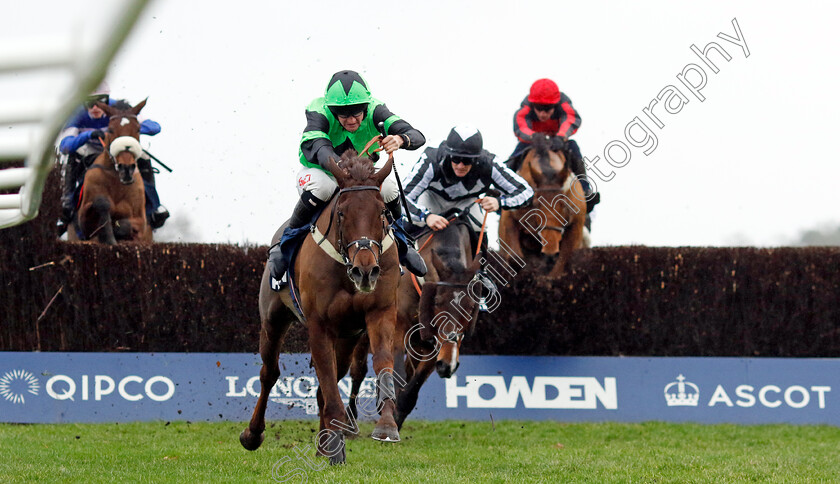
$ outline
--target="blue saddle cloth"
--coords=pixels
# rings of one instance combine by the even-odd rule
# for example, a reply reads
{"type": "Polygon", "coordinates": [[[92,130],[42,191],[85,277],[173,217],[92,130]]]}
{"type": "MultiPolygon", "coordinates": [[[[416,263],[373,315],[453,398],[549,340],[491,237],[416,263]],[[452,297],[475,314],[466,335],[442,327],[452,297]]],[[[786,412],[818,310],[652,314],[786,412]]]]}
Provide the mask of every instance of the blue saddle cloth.
{"type": "Polygon", "coordinates": [[[300,306],[300,297],[296,282],[294,279],[294,265],[296,261],[296,256],[306,237],[311,231],[311,227],[315,224],[323,211],[325,207],[315,214],[309,223],[297,228],[291,228],[287,227],[284,231],[278,244],[283,258],[287,261],[287,279],[291,298],[295,308],[301,317],[306,319],[300,306]]]}

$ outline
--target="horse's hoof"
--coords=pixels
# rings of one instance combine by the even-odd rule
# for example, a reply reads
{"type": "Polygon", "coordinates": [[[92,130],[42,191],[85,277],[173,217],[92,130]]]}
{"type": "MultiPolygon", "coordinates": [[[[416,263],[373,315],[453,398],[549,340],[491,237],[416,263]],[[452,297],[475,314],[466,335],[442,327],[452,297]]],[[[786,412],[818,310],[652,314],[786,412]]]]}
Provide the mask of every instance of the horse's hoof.
{"type": "Polygon", "coordinates": [[[335,465],[344,464],[346,460],[346,454],[345,449],[342,445],[340,452],[336,455],[329,458],[330,465],[335,465]]]}
{"type": "Polygon", "coordinates": [[[346,448],[344,434],[340,432],[330,431],[331,436],[327,441],[325,447],[319,447],[315,455],[325,456],[329,458],[330,465],[345,464],[346,456],[346,448]],[[332,434],[336,434],[339,438],[333,438],[332,434]]]}
{"type": "Polygon", "coordinates": [[[392,427],[376,427],[371,435],[374,440],[385,442],[399,442],[400,440],[399,432],[396,426],[392,427]]]}
{"type": "Polygon", "coordinates": [[[259,448],[263,441],[264,441],[265,435],[264,433],[256,434],[251,433],[250,429],[245,429],[240,435],[239,439],[241,444],[246,450],[253,451],[259,448]]]}

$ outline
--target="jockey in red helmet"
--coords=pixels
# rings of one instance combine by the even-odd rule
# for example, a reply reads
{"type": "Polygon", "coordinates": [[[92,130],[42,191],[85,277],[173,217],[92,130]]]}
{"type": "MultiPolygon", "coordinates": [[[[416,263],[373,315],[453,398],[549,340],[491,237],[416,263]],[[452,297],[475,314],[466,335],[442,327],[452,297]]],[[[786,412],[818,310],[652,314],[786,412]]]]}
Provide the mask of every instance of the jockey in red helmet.
{"type": "Polygon", "coordinates": [[[514,117],[514,132],[519,142],[506,164],[516,172],[520,167],[525,153],[535,135],[547,135],[551,137],[551,150],[562,151],[569,162],[571,169],[580,181],[587,199],[587,212],[591,212],[600,199],[600,193],[593,193],[587,177],[580,149],[575,141],[569,139],[577,130],[581,123],[581,118],[568,96],[561,92],[555,82],[543,77],[532,84],[528,95],[522,102],[514,117]]]}

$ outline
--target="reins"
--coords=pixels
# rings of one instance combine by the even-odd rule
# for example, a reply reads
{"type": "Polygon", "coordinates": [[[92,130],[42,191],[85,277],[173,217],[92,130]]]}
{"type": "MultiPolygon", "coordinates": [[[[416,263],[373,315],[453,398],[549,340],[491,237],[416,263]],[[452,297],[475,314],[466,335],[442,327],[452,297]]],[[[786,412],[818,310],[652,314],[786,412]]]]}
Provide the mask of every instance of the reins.
{"type": "MultiPolygon", "coordinates": [[[[336,242],[338,254],[343,262],[348,273],[348,275],[355,263],[355,259],[362,250],[369,250],[373,255],[377,266],[381,256],[390,246],[389,241],[383,242],[363,237],[345,244],[342,239],[343,235],[341,228],[341,217],[336,223],[338,233],[336,242]],[[348,255],[348,251],[353,245],[357,249],[352,259],[348,255]],[[378,249],[378,253],[371,247],[375,245],[378,249]]],[[[380,187],[371,185],[361,185],[340,189],[335,199],[326,232],[322,236],[320,241],[316,241],[317,245],[332,256],[330,252],[321,245],[327,238],[335,220],[340,197],[344,194],[349,192],[373,190],[380,191],[380,187]]],[[[365,154],[369,155],[382,150],[381,146],[368,154],[368,151],[373,144],[381,139],[381,136],[376,136],[367,143],[360,156],[365,154]]],[[[382,218],[383,240],[388,236],[388,224],[383,214],[382,218]]],[[[311,229],[313,236],[318,233],[317,224],[312,224],[311,229]]],[[[393,154],[389,154],[389,162],[393,163],[393,154]]]]}

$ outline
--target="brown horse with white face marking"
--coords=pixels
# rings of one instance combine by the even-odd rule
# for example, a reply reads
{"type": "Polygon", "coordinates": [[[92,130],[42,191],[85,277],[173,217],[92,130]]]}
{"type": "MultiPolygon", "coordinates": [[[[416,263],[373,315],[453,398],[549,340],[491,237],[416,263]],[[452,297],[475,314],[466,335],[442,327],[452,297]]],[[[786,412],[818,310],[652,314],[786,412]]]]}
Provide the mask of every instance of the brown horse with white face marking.
{"type": "Polygon", "coordinates": [[[556,255],[557,259],[550,273],[550,277],[561,277],[565,271],[573,251],[585,245],[586,200],[582,187],[568,166],[562,152],[554,152],[549,149],[547,137],[536,137],[518,172],[534,189],[535,193],[531,207],[502,212],[499,227],[499,236],[518,256],[540,254],[551,257],[556,255]]]}
{"type": "MultiPolygon", "coordinates": [[[[77,220],[85,240],[97,240],[101,243],[115,245],[118,239],[145,242],[152,242],[152,230],[146,220],[144,185],[137,166],[137,159],[143,151],[139,143],[140,123],[137,116],[146,104],[145,100],[128,110],[124,111],[100,102],[96,104],[109,116],[109,126],[103,142],[104,149],[85,173],[77,220]]],[[[77,240],[75,222],[68,231],[68,239],[77,240]]]]}
{"type": "MultiPolygon", "coordinates": [[[[328,456],[331,464],[343,463],[346,457],[343,431],[357,431],[353,420],[348,423],[337,383],[348,371],[353,349],[362,334],[366,331],[373,349],[373,364],[378,377],[378,401],[380,416],[372,436],[376,441],[399,442],[398,428],[394,419],[395,395],[392,374],[394,364],[392,351],[396,313],[396,298],[400,272],[397,251],[385,219],[386,208],[380,192],[381,184],[393,168],[393,157],[376,173],[371,159],[357,157],[354,151],[343,154],[341,167],[331,160],[330,170],[341,189],[318,219],[315,230],[307,236],[298,254],[294,279],[300,290],[300,303],[309,335],[309,344],[319,384],[317,395],[320,417],[320,431],[318,435],[318,455],[328,456]]],[[[259,306],[261,319],[260,349],[263,365],[260,375],[261,392],[250,423],[240,436],[240,442],[248,451],[258,448],[264,438],[265,421],[264,416],[269,395],[280,374],[278,359],[283,338],[289,326],[296,318],[288,291],[274,292],[269,287],[269,268],[265,267],[260,288],[259,306]]],[[[271,242],[276,243],[282,233],[282,227],[271,242]]]]}
{"type": "MultiPolygon", "coordinates": [[[[429,269],[419,292],[410,273],[403,274],[400,284],[394,354],[400,379],[397,386],[397,424],[401,426],[416,404],[420,389],[434,370],[443,378],[452,377],[459,365],[460,348],[465,335],[474,331],[478,316],[478,300],[482,284],[476,277],[481,265],[481,255],[472,258],[470,236],[466,224],[455,221],[442,230],[427,234],[418,240],[422,246],[421,253],[429,269]]],[[[350,399],[350,411],[356,416],[356,398],[367,372],[367,347],[363,338],[355,352],[351,369],[352,383],[350,399]]]]}

